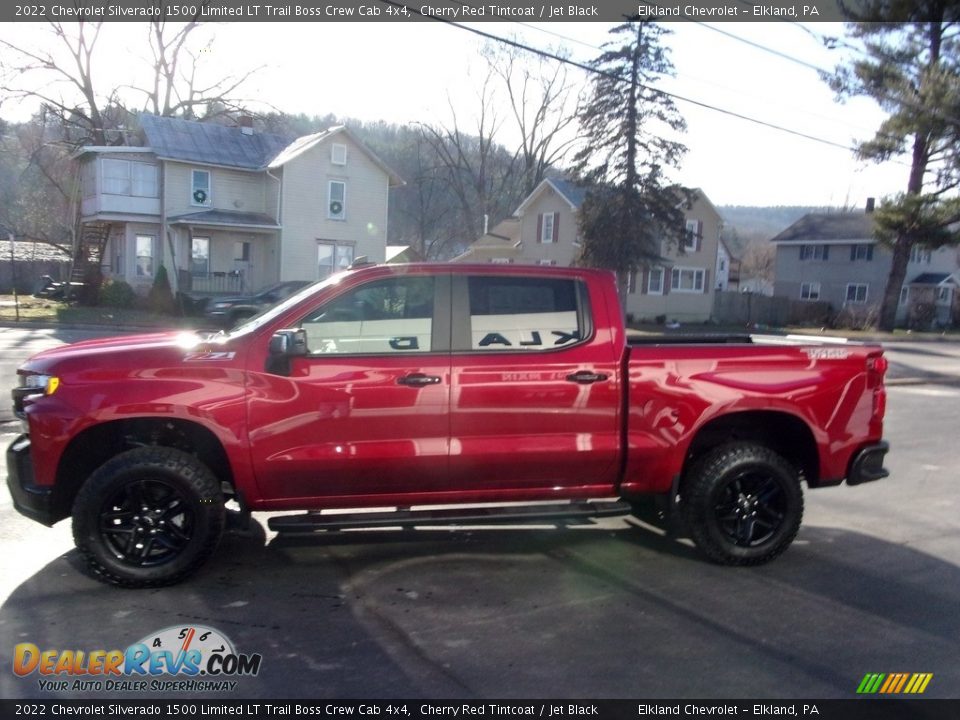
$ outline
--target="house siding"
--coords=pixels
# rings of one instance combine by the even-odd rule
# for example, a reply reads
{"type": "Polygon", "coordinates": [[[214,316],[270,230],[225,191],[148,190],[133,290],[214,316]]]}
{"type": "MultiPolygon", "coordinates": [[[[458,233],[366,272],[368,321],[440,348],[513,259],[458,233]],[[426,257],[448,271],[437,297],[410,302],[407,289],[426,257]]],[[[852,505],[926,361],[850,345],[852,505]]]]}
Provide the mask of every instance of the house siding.
{"type": "Polygon", "coordinates": [[[722,219],[701,193],[697,198],[690,209],[685,212],[685,221],[698,220],[701,224],[699,249],[683,251],[678,247],[667,246],[663,248],[663,256],[669,263],[664,263],[664,277],[665,293],[661,295],[649,294],[642,273],[639,273],[636,293],[628,294],[626,312],[638,321],[648,321],[664,315],[667,319],[689,322],[701,322],[709,319],[712,313],[716,283],[717,256],[722,219]],[[702,292],[683,291],[669,287],[671,279],[671,267],[704,270],[704,287],[702,292]]]}
{"type": "Polygon", "coordinates": [[[354,245],[354,258],[364,255],[374,262],[385,262],[389,180],[385,172],[359,147],[341,134],[316,145],[286,164],[283,171],[282,240],[281,276],[285,279],[312,280],[318,278],[317,242],[321,240],[354,245]],[[331,179],[346,182],[345,220],[334,220],[327,217],[328,183],[331,179]],[[347,145],[347,165],[335,165],[330,161],[331,153],[330,146],[335,143],[347,145]]]}
{"type": "Polygon", "coordinates": [[[573,264],[579,251],[576,242],[578,237],[577,218],[569,203],[555,192],[551,190],[542,193],[527,207],[523,214],[520,232],[521,250],[525,262],[536,263],[547,261],[560,266],[569,266],[573,264]],[[539,236],[541,219],[544,214],[554,214],[555,220],[554,243],[542,243],[539,236]]]}
{"type": "MultiPolygon", "coordinates": [[[[846,292],[848,284],[866,284],[868,288],[866,302],[854,304],[865,309],[878,307],[881,302],[892,264],[892,256],[889,250],[871,240],[856,239],[848,241],[824,243],[813,240],[807,243],[782,243],[777,246],[776,256],[774,294],[796,300],[801,299],[801,288],[804,283],[820,283],[820,300],[831,304],[834,310],[839,310],[847,305],[846,292]],[[800,259],[801,245],[826,245],[829,249],[827,260],[800,259]],[[851,260],[851,245],[870,244],[874,247],[872,260],[851,260]]],[[[931,252],[931,259],[929,263],[924,260],[908,263],[905,285],[919,274],[926,272],[953,272],[958,268],[956,249],[942,248],[931,252]]]]}
{"type": "Polygon", "coordinates": [[[269,179],[264,172],[244,172],[176,162],[165,162],[165,212],[168,217],[216,209],[230,211],[270,214],[267,201],[267,183],[269,179]],[[211,173],[210,205],[198,205],[191,202],[192,170],[205,170],[211,173]]]}

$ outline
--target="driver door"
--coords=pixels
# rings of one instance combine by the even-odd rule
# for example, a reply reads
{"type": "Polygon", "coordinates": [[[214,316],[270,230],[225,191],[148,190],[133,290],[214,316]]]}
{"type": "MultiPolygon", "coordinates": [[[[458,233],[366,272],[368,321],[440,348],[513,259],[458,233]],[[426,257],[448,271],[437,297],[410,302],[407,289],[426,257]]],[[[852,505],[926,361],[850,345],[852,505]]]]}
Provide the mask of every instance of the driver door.
{"type": "Polygon", "coordinates": [[[307,336],[308,355],[290,359],[289,375],[264,374],[262,386],[249,394],[248,407],[251,450],[258,483],[269,499],[340,498],[343,505],[352,496],[366,505],[374,495],[386,502],[391,495],[445,489],[449,448],[450,337],[449,276],[425,274],[381,277],[348,289],[307,313],[298,324],[307,336]]]}

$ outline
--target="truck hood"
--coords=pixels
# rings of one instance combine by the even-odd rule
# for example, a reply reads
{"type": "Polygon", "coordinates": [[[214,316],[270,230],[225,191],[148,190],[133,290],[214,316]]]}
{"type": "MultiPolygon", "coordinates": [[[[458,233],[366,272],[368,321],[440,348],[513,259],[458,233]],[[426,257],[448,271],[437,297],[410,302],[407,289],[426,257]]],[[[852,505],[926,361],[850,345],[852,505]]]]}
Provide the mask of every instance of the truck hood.
{"type": "Polygon", "coordinates": [[[179,331],[163,332],[102,338],[82,341],[45,350],[30,358],[20,369],[30,372],[48,372],[65,367],[75,367],[110,364],[117,362],[136,363],[141,367],[154,367],[185,362],[200,358],[209,359],[211,355],[219,355],[221,360],[232,360],[235,354],[228,349],[229,338],[225,335],[179,331]]]}

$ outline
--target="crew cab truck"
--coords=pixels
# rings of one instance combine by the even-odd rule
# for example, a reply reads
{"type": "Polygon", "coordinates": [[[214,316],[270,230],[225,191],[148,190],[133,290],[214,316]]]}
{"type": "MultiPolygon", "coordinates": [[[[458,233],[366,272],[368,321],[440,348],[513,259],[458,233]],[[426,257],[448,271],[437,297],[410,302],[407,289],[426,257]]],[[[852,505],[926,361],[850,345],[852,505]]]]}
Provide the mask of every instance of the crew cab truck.
{"type": "Polygon", "coordinates": [[[228,333],[164,333],[87,341],[41,352],[21,366],[13,403],[27,430],[8,448],[8,486],[18,511],[49,526],[71,516],[76,546],[99,579],[122,586],[156,586],[181,581],[211,556],[229,517],[256,511],[301,511],[269,518],[271,529],[289,532],[370,526],[411,526],[630,512],[645,496],[661,497],[708,559],[730,565],[757,565],[782,554],[798,533],[803,511],[803,489],[884,478],[885,360],[880,346],[754,337],[628,339],[612,274],[586,269],[483,265],[360,266],[308,287],[228,333]]]}

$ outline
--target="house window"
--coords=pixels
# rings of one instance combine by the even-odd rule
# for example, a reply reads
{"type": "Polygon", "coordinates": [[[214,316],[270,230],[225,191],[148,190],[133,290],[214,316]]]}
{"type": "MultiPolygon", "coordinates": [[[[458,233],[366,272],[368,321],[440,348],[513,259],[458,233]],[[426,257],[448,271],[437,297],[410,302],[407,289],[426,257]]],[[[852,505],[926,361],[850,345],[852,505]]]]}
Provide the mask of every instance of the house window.
{"type": "Polygon", "coordinates": [[[541,243],[554,243],[557,238],[557,224],[556,213],[544,213],[539,216],[539,229],[540,229],[538,241],[541,243]]]}
{"type": "Polygon", "coordinates": [[[654,267],[650,269],[648,279],[648,294],[657,295],[663,295],[664,269],[661,267],[654,267]]]}
{"type": "Polygon", "coordinates": [[[873,244],[855,244],[851,246],[851,252],[850,257],[851,261],[858,261],[863,260],[868,261],[872,261],[873,257],[873,244]]]}
{"type": "Polygon", "coordinates": [[[193,237],[191,244],[191,274],[205,277],[210,274],[210,239],[206,237],[193,237]]]}
{"type": "Polygon", "coordinates": [[[829,256],[829,246],[825,245],[800,245],[800,260],[828,260],[829,256]]]}
{"type": "Polygon", "coordinates": [[[936,303],[940,305],[950,305],[952,302],[952,288],[943,286],[945,287],[937,287],[936,303]]]}
{"type": "Polygon", "coordinates": [[[918,264],[922,263],[928,265],[931,263],[932,255],[931,251],[916,246],[911,249],[910,258],[910,262],[918,264]]]}
{"type": "Polygon", "coordinates": [[[801,284],[800,295],[800,300],[813,301],[818,301],[820,298],[820,282],[807,282],[801,284]]]}
{"type": "Polygon", "coordinates": [[[324,279],[333,273],[348,269],[354,260],[354,245],[323,241],[318,241],[318,279],[324,279]]]}
{"type": "Polygon", "coordinates": [[[113,159],[104,159],[102,163],[103,187],[103,194],[109,194],[142,197],[158,197],[158,166],[147,163],[113,159]]]}
{"type": "Polygon", "coordinates": [[[197,206],[210,206],[211,202],[211,177],[209,171],[201,170],[192,170],[191,175],[191,204],[197,206]]]}
{"type": "Polygon", "coordinates": [[[545,266],[556,266],[556,260],[543,259],[539,259],[537,262],[538,265],[545,266]]]}
{"type": "Polygon", "coordinates": [[[327,215],[328,219],[339,220],[345,220],[345,201],[346,183],[342,181],[329,181],[328,186],[328,210],[327,215]]]}
{"type": "Polygon", "coordinates": [[[638,272],[634,271],[628,274],[628,279],[627,290],[629,294],[636,294],[637,288],[637,273],[638,272]]]}
{"type": "Polygon", "coordinates": [[[868,293],[868,284],[847,284],[845,298],[845,302],[853,304],[862,304],[866,302],[868,293]]]}
{"type": "Polygon", "coordinates": [[[671,277],[671,290],[679,292],[696,293],[702,293],[704,290],[704,283],[705,273],[703,269],[674,267],[672,270],[671,277]]]}
{"type": "Polygon", "coordinates": [[[244,241],[235,241],[234,246],[234,260],[237,261],[250,262],[250,242],[244,241]]]}
{"type": "Polygon", "coordinates": [[[347,162],[347,146],[343,144],[332,144],[331,149],[331,164],[345,166],[347,162]]]}
{"type": "Polygon", "coordinates": [[[699,236],[701,231],[700,221],[696,220],[687,220],[685,224],[685,229],[684,236],[681,248],[684,252],[695,252],[697,249],[699,236]]]}
{"type": "Polygon", "coordinates": [[[153,236],[145,235],[137,235],[135,239],[136,267],[136,276],[139,278],[152,278],[154,275],[154,240],[153,236]]]}

